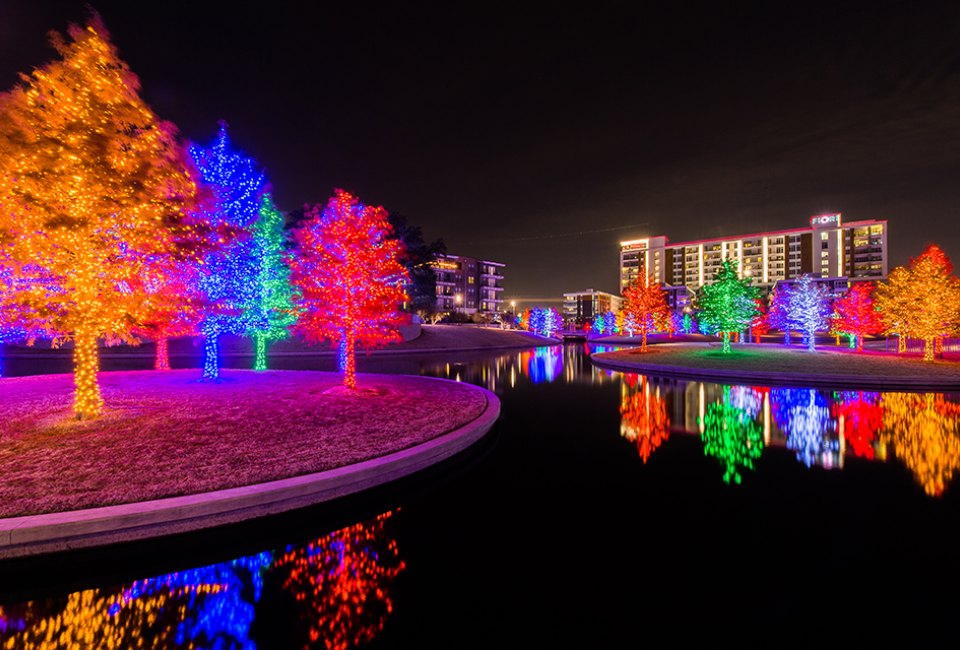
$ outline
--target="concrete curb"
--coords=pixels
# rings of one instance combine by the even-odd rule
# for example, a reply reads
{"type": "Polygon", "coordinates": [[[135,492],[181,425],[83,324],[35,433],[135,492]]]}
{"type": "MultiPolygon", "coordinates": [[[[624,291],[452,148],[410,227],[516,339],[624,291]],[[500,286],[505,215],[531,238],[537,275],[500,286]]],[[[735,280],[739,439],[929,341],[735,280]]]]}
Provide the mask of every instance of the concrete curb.
{"type": "Polygon", "coordinates": [[[754,384],[780,386],[796,386],[826,388],[841,388],[861,390],[956,392],[960,390],[960,379],[931,377],[921,378],[904,378],[874,375],[856,377],[847,375],[834,375],[820,374],[814,375],[760,371],[698,368],[614,361],[604,358],[608,353],[590,354],[590,360],[595,366],[613,371],[655,375],[666,377],[725,383],[745,382],[754,384]]]}
{"type": "Polygon", "coordinates": [[[484,393],[487,405],[484,411],[472,421],[425,443],[378,458],[322,472],[259,484],[205,493],[127,504],[56,513],[0,519],[0,560],[103,545],[197,530],[279,513],[336,499],[382,485],[415,473],[463,452],[483,438],[492,428],[500,413],[500,401],[492,392],[477,386],[471,387],[484,393]]]}

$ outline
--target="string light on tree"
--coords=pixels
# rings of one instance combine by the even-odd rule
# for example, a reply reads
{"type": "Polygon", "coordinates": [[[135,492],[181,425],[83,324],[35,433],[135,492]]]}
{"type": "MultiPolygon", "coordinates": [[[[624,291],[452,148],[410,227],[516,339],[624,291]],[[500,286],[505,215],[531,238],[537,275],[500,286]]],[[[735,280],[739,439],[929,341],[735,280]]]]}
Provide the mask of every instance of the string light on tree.
{"type": "Polygon", "coordinates": [[[642,339],[641,346],[641,353],[648,350],[647,344],[648,334],[652,329],[662,329],[667,327],[670,316],[670,311],[666,301],[666,295],[659,282],[652,282],[644,275],[639,275],[635,281],[624,289],[625,311],[631,315],[636,329],[640,331],[642,339]]]}
{"type": "Polygon", "coordinates": [[[713,281],[701,287],[697,300],[700,311],[699,319],[702,326],[706,326],[708,332],[722,334],[722,353],[731,353],[730,333],[743,331],[756,315],[757,309],[755,301],[758,297],[758,290],[751,285],[750,276],[739,277],[734,260],[726,259],[722,263],[713,281]]]}
{"type": "Polygon", "coordinates": [[[201,288],[210,307],[200,326],[204,339],[203,379],[213,380],[219,377],[218,338],[223,333],[242,334],[255,329],[269,330],[263,313],[257,306],[261,290],[257,283],[259,268],[256,246],[250,235],[250,230],[259,213],[260,195],[266,184],[266,178],[253,159],[233,148],[228,136],[226,122],[220,121],[218,134],[210,146],[190,145],[190,153],[211,196],[204,217],[211,226],[230,233],[229,237],[221,235],[221,246],[208,253],[203,262],[204,271],[201,275],[201,288]]]}
{"type": "Polygon", "coordinates": [[[857,352],[863,352],[863,341],[865,336],[875,334],[883,330],[883,322],[880,314],[871,298],[876,286],[871,282],[859,282],[852,285],[846,295],[841,297],[834,301],[834,308],[835,312],[834,327],[839,332],[848,334],[854,337],[857,352]]]}
{"type": "Polygon", "coordinates": [[[935,353],[935,340],[955,333],[960,325],[960,280],[952,274],[952,264],[946,254],[937,246],[931,245],[916,258],[912,259],[908,268],[898,267],[891,272],[886,281],[879,284],[876,289],[876,303],[886,324],[888,333],[896,333],[902,338],[915,338],[924,340],[923,360],[933,362],[935,353]]]}
{"type": "Polygon", "coordinates": [[[356,389],[355,346],[376,346],[400,339],[398,328],[408,320],[398,309],[407,297],[403,288],[408,279],[406,270],[400,262],[402,243],[390,237],[391,230],[383,208],[364,205],[350,193],[338,189],[325,206],[316,205],[308,209],[306,220],[293,231],[294,253],[290,258],[292,282],[297,291],[294,295],[295,306],[302,316],[293,329],[310,341],[342,342],[344,386],[356,389]]]}
{"type": "Polygon", "coordinates": [[[80,418],[96,417],[104,408],[98,382],[98,340],[135,342],[134,327],[145,319],[148,301],[139,279],[150,263],[195,238],[188,216],[196,196],[195,179],[171,124],[160,121],[139,96],[139,81],[119,57],[101,21],[95,16],[86,27],[70,26],[67,37],[53,36],[59,59],[34,71],[0,99],[0,241],[5,242],[4,263],[18,279],[12,294],[4,298],[17,304],[24,329],[43,328],[57,343],[74,340],[75,415],[80,418]]]}
{"type": "Polygon", "coordinates": [[[290,271],[284,255],[284,217],[276,208],[269,193],[264,193],[261,199],[258,217],[252,228],[254,261],[256,272],[256,290],[251,308],[255,313],[255,318],[248,319],[249,327],[247,335],[253,338],[255,346],[254,370],[267,370],[266,348],[269,341],[280,340],[289,336],[289,329],[296,321],[296,315],[293,309],[293,290],[290,281],[290,271]]]}
{"type": "Polygon", "coordinates": [[[815,333],[828,329],[830,322],[831,311],[829,296],[827,289],[808,274],[804,274],[797,281],[790,294],[789,312],[791,321],[797,324],[807,343],[807,349],[815,352],[815,333]]]}

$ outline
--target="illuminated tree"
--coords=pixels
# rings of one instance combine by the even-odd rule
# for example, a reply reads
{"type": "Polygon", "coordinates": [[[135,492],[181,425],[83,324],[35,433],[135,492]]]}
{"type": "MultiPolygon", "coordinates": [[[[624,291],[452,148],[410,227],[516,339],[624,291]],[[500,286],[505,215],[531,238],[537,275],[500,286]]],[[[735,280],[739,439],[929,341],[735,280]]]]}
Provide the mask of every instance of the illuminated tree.
{"type": "Polygon", "coordinates": [[[774,291],[771,295],[771,302],[767,317],[767,322],[770,327],[781,330],[784,335],[784,345],[790,345],[790,333],[799,326],[794,322],[790,311],[790,307],[792,296],[792,287],[788,284],[781,282],[776,287],[774,291]]]}
{"type": "Polygon", "coordinates": [[[291,280],[297,291],[293,300],[302,316],[293,329],[310,341],[339,341],[343,360],[344,386],[356,389],[355,364],[355,346],[370,347],[401,339],[397,328],[407,321],[398,308],[407,297],[402,287],[408,280],[406,270],[399,261],[402,253],[400,241],[390,237],[390,227],[383,207],[366,206],[348,192],[337,189],[324,208],[318,204],[309,209],[304,223],[293,231],[294,253],[291,257],[291,280]]]}
{"type": "Polygon", "coordinates": [[[883,324],[880,315],[873,302],[872,296],[875,286],[872,282],[860,282],[852,285],[847,294],[833,302],[836,315],[834,326],[837,331],[854,336],[856,341],[856,350],[862,353],[864,336],[882,332],[883,324]]]}
{"type": "Polygon", "coordinates": [[[693,323],[692,318],[689,312],[685,312],[683,316],[682,329],[684,334],[690,334],[694,326],[693,323]]]}
{"type": "Polygon", "coordinates": [[[636,445],[640,457],[645,464],[654,451],[669,439],[670,418],[667,412],[666,402],[657,389],[652,391],[646,376],[641,376],[639,386],[631,390],[626,383],[623,384],[620,410],[621,418],[621,436],[636,445]]]}
{"type": "Polygon", "coordinates": [[[70,339],[74,342],[75,415],[81,419],[100,415],[103,405],[98,382],[98,340],[135,342],[134,328],[147,317],[148,297],[139,280],[155,259],[195,244],[196,233],[189,218],[197,192],[190,165],[170,123],[160,121],[139,96],[139,81],[118,55],[98,17],[84,27],[70,26],[68,39],[55,34],[52,41],[61,58],[22,77],[21,84],[0,97],[0,244],[7,269],[19,279],[6,299],[29,329],[42,326],[57,343],[70,339]]]}
{"type": "Polygon", "coordinates": [[[616,312],[615,317],[615,324],[614,322],[615,331],[621,334],[625,333],[626,318],[625,309],[621,309],[616,312]]]}
{"type": "Polygon", "coordinates": [[[554,308],[550,308],[543,310],[543,321],[541,334],[546,337],[553,337],[562,327],[562,317],[558,311],[554,308]]]}
{"type": "Polygon", "coordinates": [[[642,337],[641,352],[647,352],[647,339],[649,331],[653,328],[661,329],[666,327],[670,317],[670,311],[666,301],[666,296],[659,282],[652,282],[644,275],[639,275],[636,280],[624,289],[623,294],[625,301],[624,310],[633,317],[634,322],[642,337]]]}
{"type": "Polygon", "coordinates": [[[742,467],[754,471],[754,462],[760,458],[763,446],[763,440],[761,428],[744,410],[731,405],[731,395],[730,386],[723,386],[723,400],[708,405],[703,416],[699,423],[704,428],[701,437],[704,444],[704,453],[719,460],[725,469],[723,479],[728,485],[732,479],[735,484],[741,484],[742,478],[738,468],[742,467]]]}
{"type": "Polygon", "coordinates": [[[815,351],[815,336],[816,332],[825,330],[829,327],[831,310],[827,288],[818,282],[810,274],[804,274],[797,280],[795,286],[791,289],[789,308],[790,320],[797,325],[798,329],[803,332],[809,351],[815,351]]]}
{"type": "Polygon", "coordinates": [[[256,244],[250,236],[250,230],[258,217],[261,193],[266,183],[266,178],[253,159],[233,148],[228,136],[226,122],[220,121],[218,134],[209,147],[190,145],[190,153],[212,198],[203,216],[212,228],[228,229],[236,235],[206,255],[200,280],[200,286],[210,307],[199,325],[204,338],[204,379],[217,379],[219,375],[219,335],[224,334],[242,334],[255,329],[268,328],[262,312],[256,308],[261,289],[257,283],[259,267],[256,244]]]}
{"type": "Polygon", "coordinates": [[[205,301],[199,286],[200,268],[194,261],[181,259],[169,255],[157,256],[139,278],[139,287],[146,295],[145,317],[134,328],[135,335],[153,339],[156,343],[154,368],[161,371],[170,370],[168,339],[198,334],[198,325],[209,306],[205,301]]]}
{"type": "Polygon", "coordinates": [[[525,330],[529,330],[530,317],[531,315],[531,311],[529,308],[523,310],[520,315],[517,316],[517,324],[519,328],[525,330]]]}
{"type": "Polygon", "coordinates": [[[953,334],[960,325],[960,280],[952,275],[953,267],[947,255],[937,246],[931,245],[910,262],[909,268],[898,267],[876,288],[876,303],[889,332],[895,332],[901,337],[915,338],[924,340],[924,361],[934,361],[935,339],[953,334]]]}
{"type": "Polygon", "coordinates": [[[289,336],[289,329],[296,321],[296,315],[293,309],[293,291],[290,281],[290,270],[283,253],[285,236],[283,215],[275,208],[270,194],[264,193],[261,198],[258,219],[252,226],[254,259],[256,272],[256,292],[250,308],[256,313],[256,317],[248,320],[249,324],[247,335],[253,338],[255,345],[254,370],[267,370],[266,350],[268,341],[285,339],[289,336]]]}
{"type": "Polygon", "coordinates": [[[616,325],[616,315],[613,311],[609,311],[604,314],[604,329],[607,333],[612,335],[617,332],[616,325]]]}
{"type": "Polygon", "coordinates": [[[544,310],[540,308],[533,308],[530,312],[528,323],[528,330],[539,335],[544,331],[546,314],[544,310]]]}
{"type": "Polygon", "coordinates": [[[606,326],[606,322],[603,314],[599,313],[595,315],[593,322],[592,331],[596,334],[603,334],[605,330],[606,326]]]}
{"type": "Polygon", "coordinates": [[[725,259],[712,282],[701,287],[698,297],[701,323],[707,326],[709,331],[722,334],[722,350],[725,354],[731,352],[730,333],[743,331],[755,316],[757,308],[755,302],[758,296],[758,290],[752,286],[750,276],[739,278],[734,260],[725,259]]]}
{"type": "Polygon", "coordinates": [[[856,457],[875,458],[874,444],[882,426],[884,409],[880,402],[880,394],[875,392],[853,391],[834,392],[834,401],[831,408],[831,413],[837,420],[837,428],[856,457]]]}
{"type": "Polygon", "coordinates": [[[755,299],[756,313],[750,324],[750,328],[755,342],[759,344],[761,341],[761,336],[769,332],[770,327],[768,321],[768,310],[764,300],[758,298],[755,299]]]}
{"type": "Polygon", "coordinates": [[[940,497],[960,467],[960,404],[948,401],[943,394],[923,393],[884,393],[882,400],[884,412],[881,439],[885,444],[891,444],[897,457],[905,463],[928,495],[940,497]]]}

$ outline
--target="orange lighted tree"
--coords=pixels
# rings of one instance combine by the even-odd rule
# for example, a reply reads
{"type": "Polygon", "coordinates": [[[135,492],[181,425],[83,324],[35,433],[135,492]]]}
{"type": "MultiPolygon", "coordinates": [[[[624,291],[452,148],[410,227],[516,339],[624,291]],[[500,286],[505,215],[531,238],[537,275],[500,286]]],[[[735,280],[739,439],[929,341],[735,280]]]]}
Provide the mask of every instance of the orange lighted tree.
{"type": "Polygon", "coordinates": [[[308,210],[306,220],[293,234],[295,252],[290,258],[292,284],[299,289],[295,306],[303,314],[293,329],[309,340],[339,342],[345,387],[355,388],[355,347],[380,345],[400,338],[397,328],[406,321],[399,307],[408,298],[403,288],[409,280],[406,269],[401,263],[402,243],[390,236],[392,232],[385,209],[365,205],[349,193],[338,189],[325,206],[317,205],[308,210]]]}
{"type": "Polygon", "coordinates": [[[863,340],[866,335],[875,334],[883,330],[883,322],[872,298],[875,286],[872,282],[860,282],[852,285],[846,295],[834,301],[835,316],[833,326],[837,332],[853,335],[855,339],[857,352],[863,352],[863,340]]]}
{"type": "Polygon", "coordinates": [[[876,289],[876,302],[889,333],[896,332],[900,338],[915,338],[924,340],[923,360],[934,361],[935,340],[953,333],[960,323],[960,281],[952,273],[953,267],[947,255],[937,246],[931,245],[916,258],[912,259],[908,268],[898,267],[890,274],[886,282],[881,282],[876,289]]]}
{"type": "Polygon", "coordinates": [[[164,254],[190,238],[188,211],[196,193],[195,177],[170,123],[160,121],[139,96],[139,82],[117,53],[98,17],[85,27],[70,26],[68,40],[56,34],[52,40],[61,58],[22,77],[22,83],[0,97],[0,242],[7,246],[15,274],[22,278],[42,276],[35,282],[23,282],[11,298],[32,322],[42,323],[59,341],[74,340],[75,414],[81,418],[99,416],[103,407],[98,382],[98,338],[109,341],[131,340],[135,325],[143,320],[148,300],[139,281],[152,257],[164,254]],[[37,269],[39,274],[29,274],[27,267],[37,269]]]}
{"type": "Polygon", "coordinates": [[[672,324],[670,310],[666,301],[665,294],[659,282],[652,282],[644,275],[640,275],[634,282],[624,289],[623,294],[625,301],[624,310],[628,319],[632,317],[636,329],[640,331],[642,337],[641,352],[647,352],[647,339],[649,331],[666,329],[672,324]]]}

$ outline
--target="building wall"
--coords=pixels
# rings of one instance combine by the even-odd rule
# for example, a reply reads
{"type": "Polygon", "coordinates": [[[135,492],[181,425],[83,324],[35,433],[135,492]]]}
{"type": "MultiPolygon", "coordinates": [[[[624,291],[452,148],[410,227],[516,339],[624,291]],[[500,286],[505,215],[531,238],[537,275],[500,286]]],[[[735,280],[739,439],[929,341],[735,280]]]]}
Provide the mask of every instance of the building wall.
{"type": "Polygon", "coordinates": [[[442,255],[432,262],[437,284],[437,307],[439,311],[459,312],[471,315],[476,314],[492,317],[503,311],[503,272],[505,264],[493,261],[455,255],[442,255]]]}
{"type": "Polygon", "coordinates": [[[584,291],[565,293],[563,296],[562,313],[565,323],[578,327],[591,322],[597,313],[601,314],[611,311],[615,312],[622,308],[623,298],[609,293],[590,289],[584,291]]]}
{"type": "Polygon", "coordinates": [[[620,259],[620,283],[621,291],[638,276],[642,269],[655,280],[667,285],[685,286],[693,291],[712,280],[724,259],[735,260],[739,273],[751,276],[756,284],[769,289],[778,281],[792,279],[808,273],[823,277],[845,277],[851,281],[883,279],[888,273],[887,251],[888,241],[887,222],[878,219],[842,224],[841,214],[812,216],[809,227],[671,244],[664,235],[621,242],[620,259]]]}

